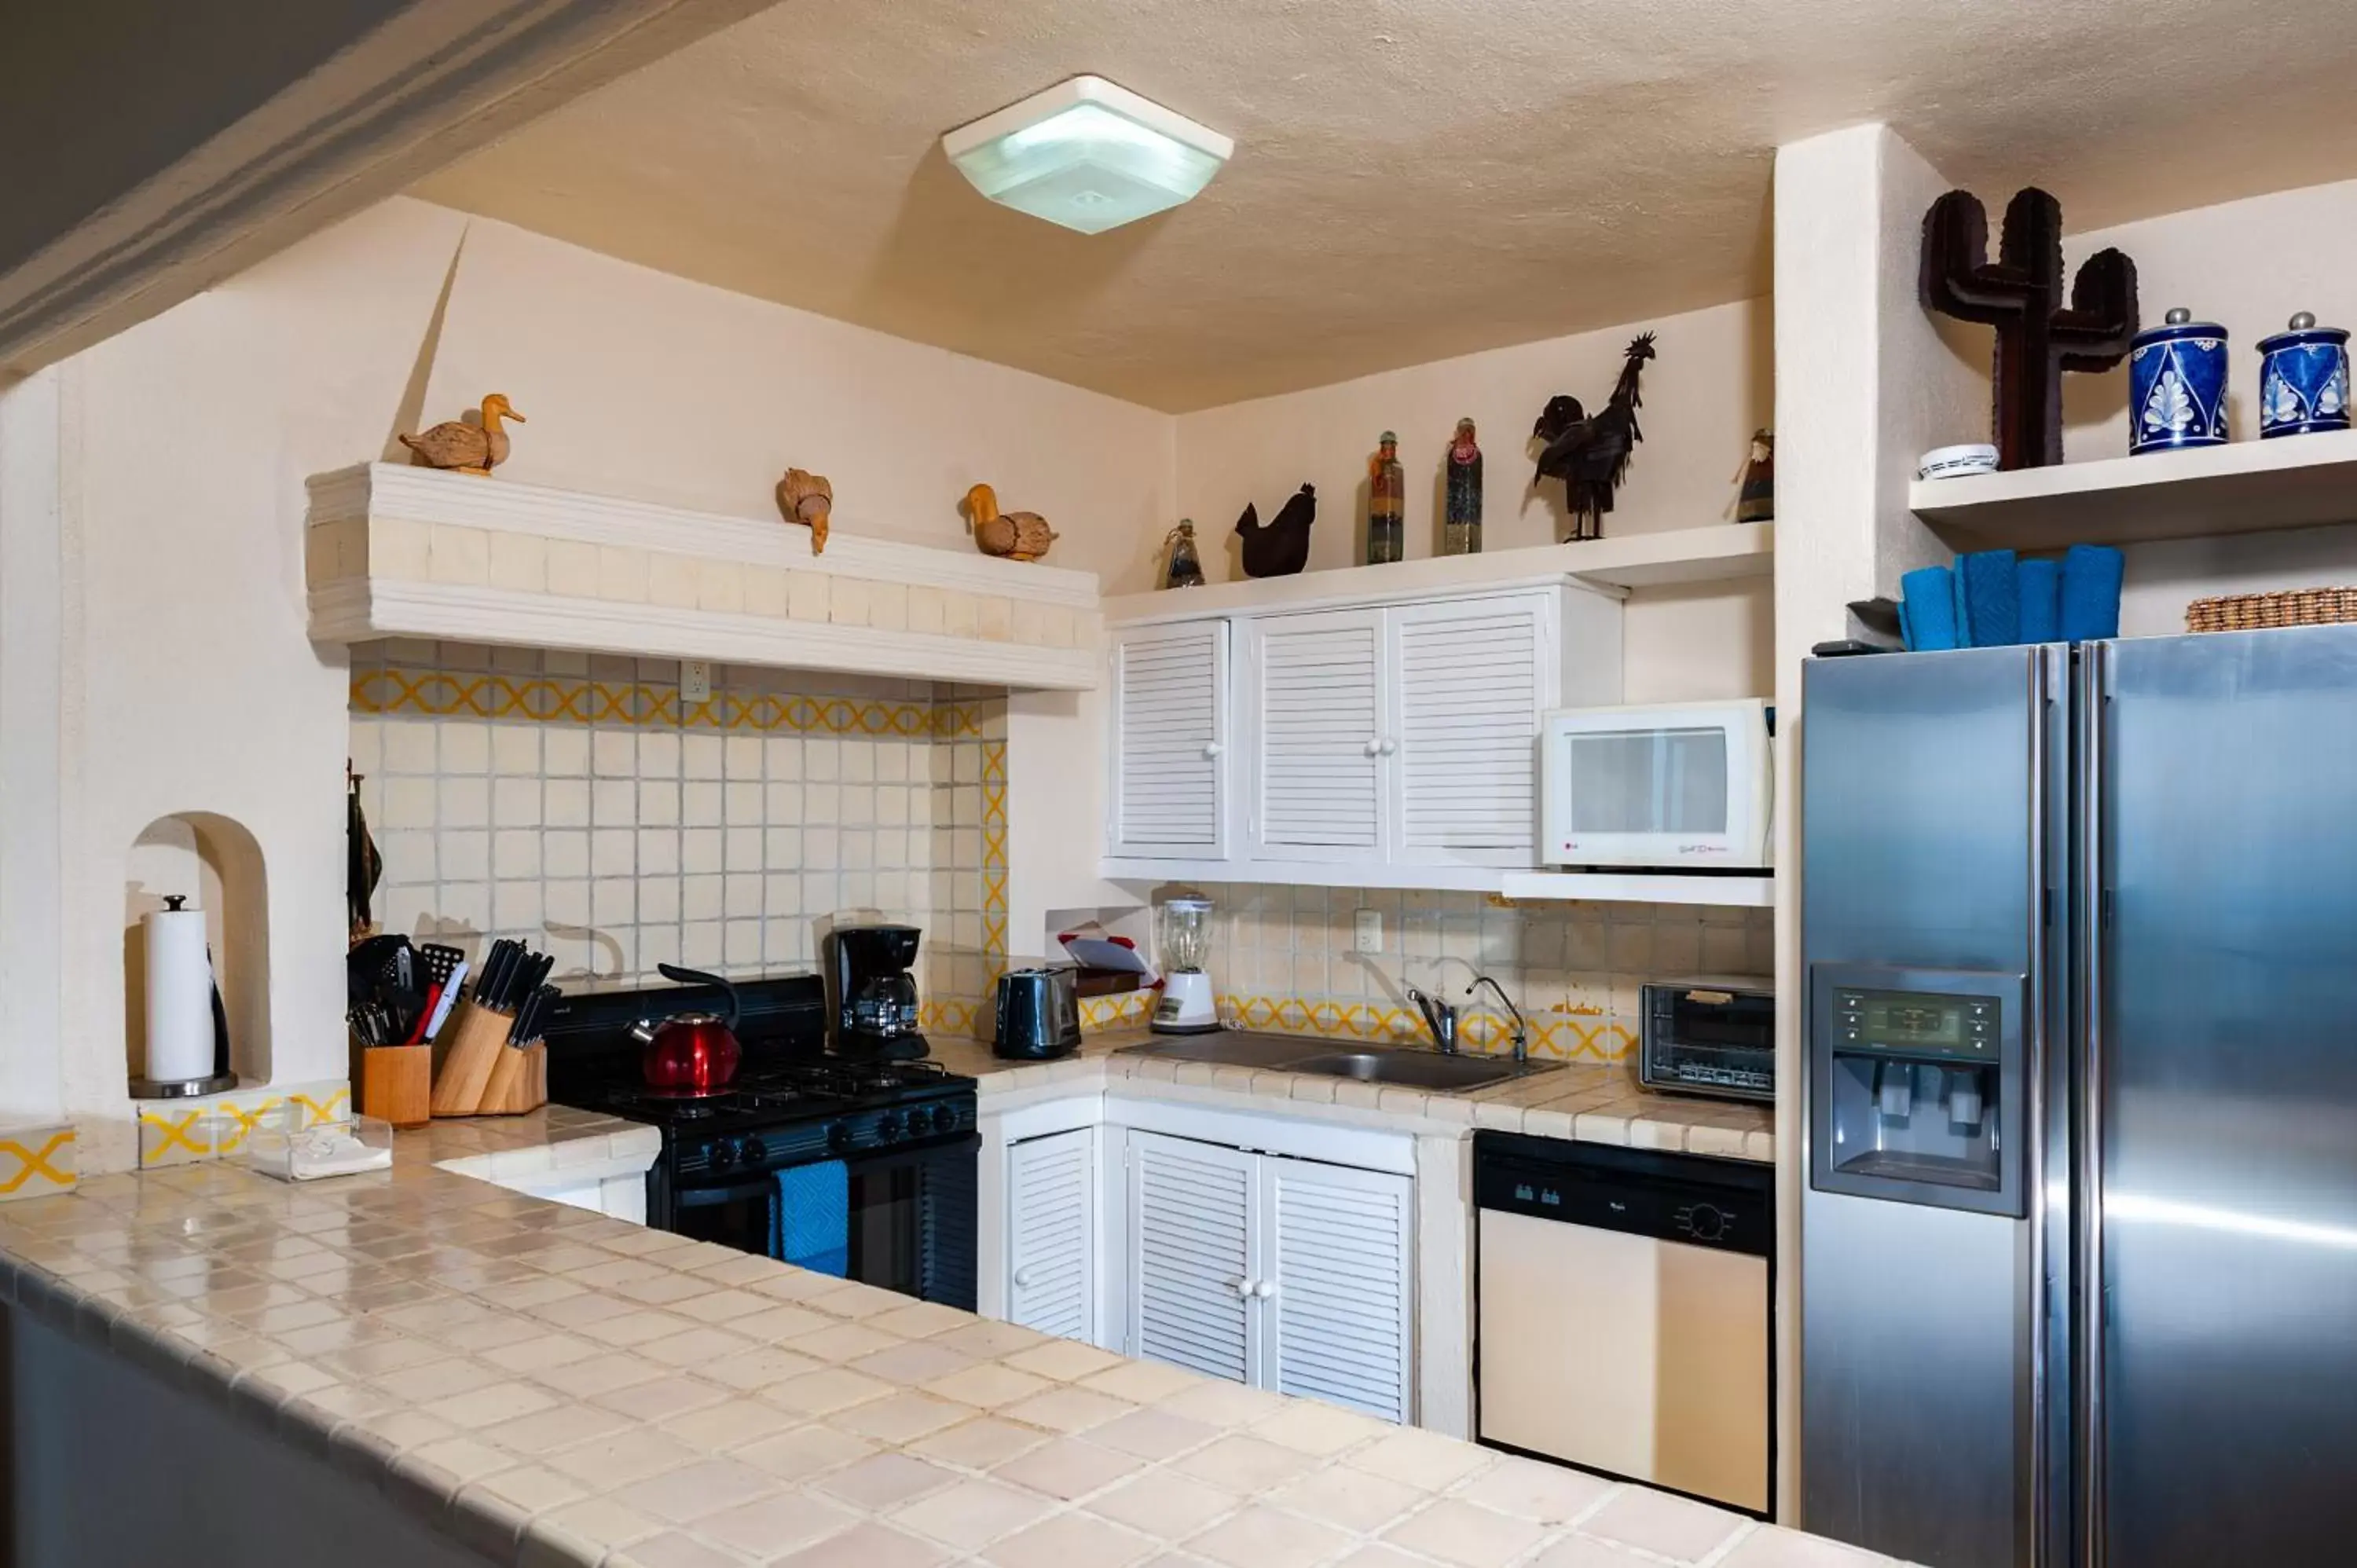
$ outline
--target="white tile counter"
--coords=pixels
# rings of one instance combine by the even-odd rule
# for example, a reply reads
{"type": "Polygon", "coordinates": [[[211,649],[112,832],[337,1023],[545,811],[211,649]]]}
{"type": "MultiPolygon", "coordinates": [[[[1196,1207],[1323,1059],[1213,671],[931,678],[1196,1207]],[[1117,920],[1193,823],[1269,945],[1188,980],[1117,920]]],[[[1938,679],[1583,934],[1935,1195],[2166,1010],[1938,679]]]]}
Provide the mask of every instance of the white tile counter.
{"type": "Polygon", "coordinates": [[[544,1145],[554,1164],[572,1139],[637,1134],[557,1112],[404,1134],[393,1171],[287,1187],[226,1162],[91,1180],[77,1193],[0,1208],[0,1295],[11,1309],[269,1428],[488,1561],[514,1564],[696,1568],[785,1562],[811,1568],[1124,1568],[1150,1562],[1171,1568],[1627,1568],[1668,1563],[1725,1568],[1861,1568],[1885,1561],[1696,1504],[1282,1396],[1261,1393],[504,1191],[436,1166],[443,1160],[544,1145]]]}

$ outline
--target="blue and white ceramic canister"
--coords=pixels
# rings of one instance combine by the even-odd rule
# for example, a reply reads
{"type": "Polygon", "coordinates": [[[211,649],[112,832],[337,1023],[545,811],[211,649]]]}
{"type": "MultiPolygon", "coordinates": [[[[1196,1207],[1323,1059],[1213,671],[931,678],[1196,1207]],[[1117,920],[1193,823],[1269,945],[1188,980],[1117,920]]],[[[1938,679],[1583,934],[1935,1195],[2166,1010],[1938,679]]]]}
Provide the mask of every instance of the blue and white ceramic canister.
{"type": "Polygon", "coordinates": [[[2228,334],[2221,325],[2191,321],[2190,310],[2180,307],[2168,310],[2164,325],[2140,333],[2133,339],[2129,356],[2131,423],[2129,450],[2133,454],[2224,445],[2227,439],[2228,334]]]}
{"type": "Polygon", "coordinates": [[[2263,339],[2257,347],[2262,356],[2260,411],[2262,438],[2323,431],[2346,430],[2351,427],[2349,330],[2318,327],[2312,314],[2302,312],[2291,317],[2287,330],[2263,339]]]}

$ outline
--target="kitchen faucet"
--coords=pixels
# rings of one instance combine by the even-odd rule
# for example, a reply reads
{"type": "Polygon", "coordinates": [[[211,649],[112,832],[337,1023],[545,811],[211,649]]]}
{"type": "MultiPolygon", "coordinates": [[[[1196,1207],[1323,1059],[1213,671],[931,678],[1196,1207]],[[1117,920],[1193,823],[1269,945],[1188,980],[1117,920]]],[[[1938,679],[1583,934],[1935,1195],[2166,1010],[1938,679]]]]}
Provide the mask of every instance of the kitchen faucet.
{"type": "Polygon", "coordinates": [[[1458,1055],[1457,1024],[1458,1016],[1456,1006],[1430,995],[1411,985],[1405,988],[1405,994],[1422,1012],[1437,1049],[1444,1055],[1458,1055]]]}
{"type": "MultiPolygon", "coordinates": [[[[1465,995],[1471,998],[1481,985],[1487,984],[1513,1018],[1512,1054],[1517,1067],[1528,1064],[1528,1039],[1526,1025],[1519,1010],[1499,983],[1487,974],[1478,974],[1466,989],[1465,995]]],[[[1451,1020],[1453,1033],[1454,1016],[1451,1020]]]]}

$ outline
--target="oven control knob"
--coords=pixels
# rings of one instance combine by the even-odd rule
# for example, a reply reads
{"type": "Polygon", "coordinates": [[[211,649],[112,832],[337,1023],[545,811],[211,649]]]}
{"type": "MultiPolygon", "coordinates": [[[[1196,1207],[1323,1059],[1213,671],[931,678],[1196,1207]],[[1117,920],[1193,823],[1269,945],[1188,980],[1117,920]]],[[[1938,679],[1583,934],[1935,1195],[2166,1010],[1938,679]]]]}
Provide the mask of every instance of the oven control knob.
{"type": "Polygon", "coordinates": [[[877,1129],[879,1139],[883,1142],[888,1144],[899,1141],[907,1131],[902,1114],[897,1112],[886,1112],[879,1117],[877,1129]]]}
{"type": "Polygon", "coordinates": [[[1727,1226],[1727,1218],[1721,1210],[1706,1204],[1696,1204],[1685,1213],[1684,1230],[1695,1240],[1705,1241],[1717,1240],[1725,1235],[1727,1226]]]}
{"type": "Polygon", "coordinates": [[[725,1170],[730,1168],[735,1163],[737,1152],[729,1140],[718,1140],[705,1145],[705,1154],[707,1165],[714,1170],[725,1170]]]}
{"type": "Polygon", "coordinates": [[[845,1123],[838,1122],[830,1126],[826,1134],[826,1142],[830,1150],[840,1153],[849,1150],[853,1141],[851,1131],[845,1123]]]}
{"type": "Polygon", "coordinates": [[[760,1138],[752,1134],[739,1134],[728,1140],[726,1145],[733,1164],[748,1166],[758,1165],[765,1156],[765,1149],[760,1138]]]}
{"type": "Polygon", "coordinates": [[[932,1125],[936,1131],[943,1133],[954,1132],[958,1124],[958,1117],[955,1110],[948,1105],[936,1108],[932,1114],[932,1125]]]}

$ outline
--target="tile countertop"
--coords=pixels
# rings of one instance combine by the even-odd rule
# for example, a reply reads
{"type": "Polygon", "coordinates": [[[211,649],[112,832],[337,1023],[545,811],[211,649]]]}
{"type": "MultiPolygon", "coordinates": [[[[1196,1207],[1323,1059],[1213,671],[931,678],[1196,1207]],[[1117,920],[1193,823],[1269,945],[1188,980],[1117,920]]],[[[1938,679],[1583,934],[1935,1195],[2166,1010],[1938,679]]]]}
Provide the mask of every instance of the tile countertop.
{"type": "Polygon", "coordinates": [[[1640,1088],[1630,1064],[1577,1063],[1467,1093],[1363,1083],[1325,1076],[1117,1055],[1123,1047],[1157,1038],[1142,1028],[1091,1034],[1076,1055],[1050,1062],[1003,1061],[974,1042],[934,1039],[933,1057],[948,1068],[977,1078],[985,1112],[1004,1107],[1007,1096],[1045,1099],[1130,1079],[1157,1086],[1154,1093],[1271,1111],[1268,1101],[1286,1101],[1283,1113],[1424,1131],[1476,1128],[1769,1162],[1776,1157],[1771,1107],[1657,1093],[1640,1088]]]}
{"type": "Polygon", "coordinates": [[[498,1563],[635,1568],[791,1563],[802,1568],[1631,1568],[1667,1563],[1725,1568],[1867,1568],[1888,1561],[1684,1500],[1288,1397],[1252,1391],[497,1188],[435,1163],[503,1149],[614,1137],[611,1122],[556,1112],[403,1134],[393,1171],[285,1185],[228,1161],[90,1179],[77,1193],[0,1206],[0,1298],[317,1454],[498,1563]]]}

